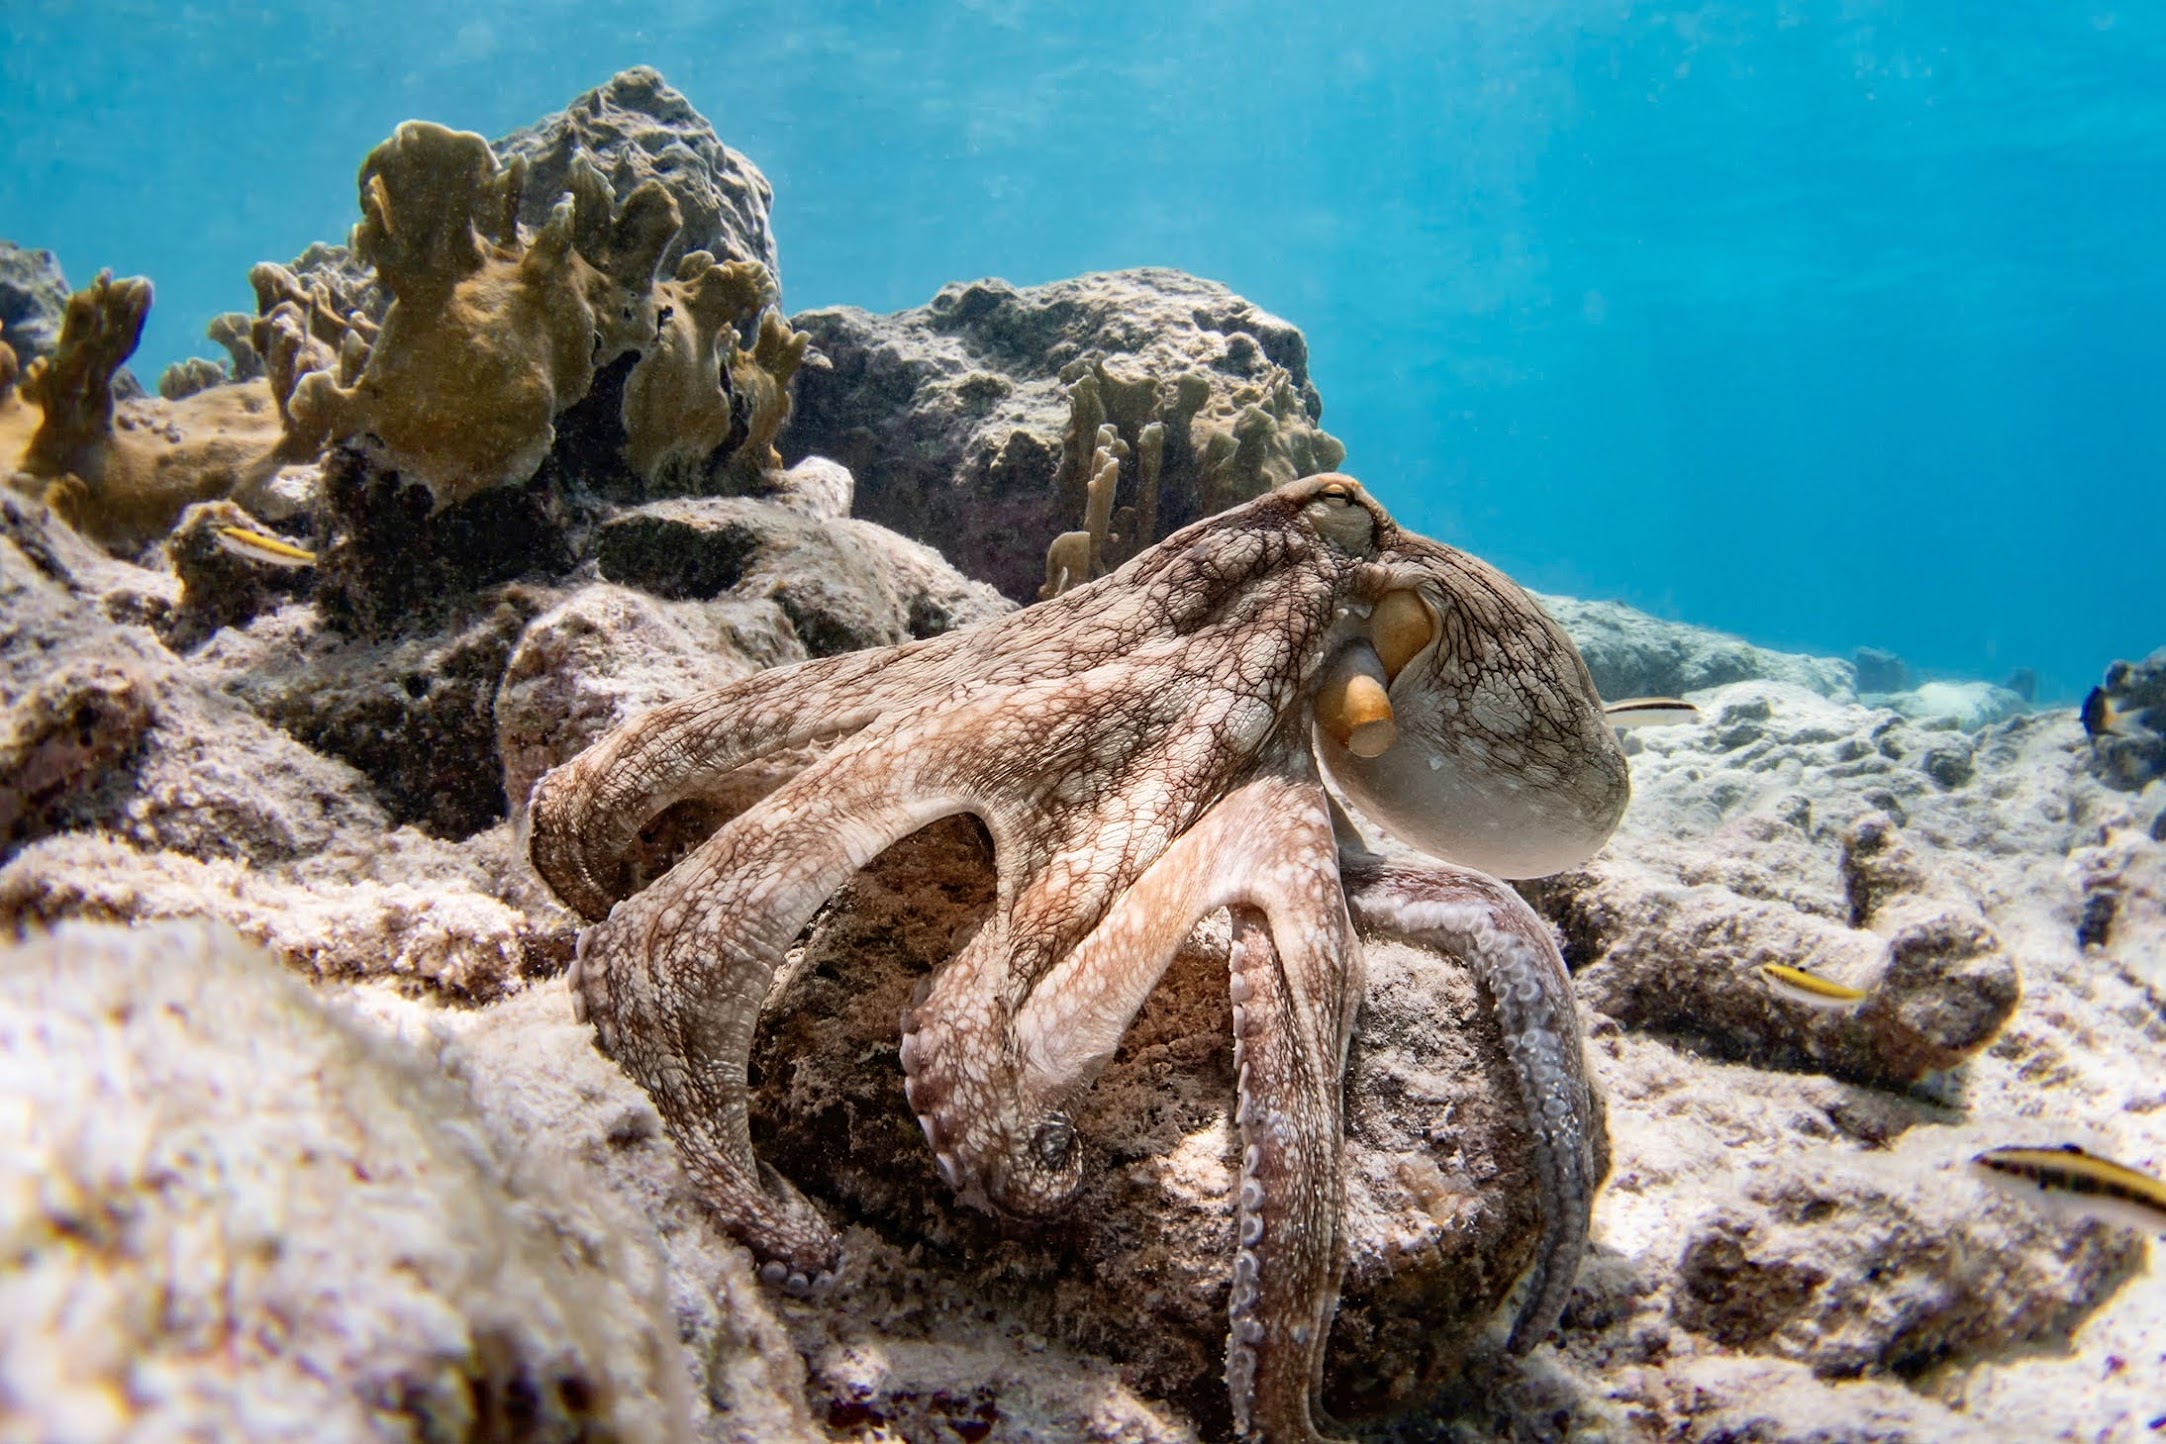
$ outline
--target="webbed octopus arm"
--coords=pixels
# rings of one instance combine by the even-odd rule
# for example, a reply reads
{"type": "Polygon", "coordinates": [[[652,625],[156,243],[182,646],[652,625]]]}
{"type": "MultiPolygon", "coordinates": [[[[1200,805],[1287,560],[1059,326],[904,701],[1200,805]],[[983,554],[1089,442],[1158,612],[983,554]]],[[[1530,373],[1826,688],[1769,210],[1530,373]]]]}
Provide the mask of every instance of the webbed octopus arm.
{"type": "Polygon", "coordinates": [[[1350,848],[1339,859],[1347,903],[1361,932],[1398,937],[1437,948],[1465,961],[1476,973],[1501,1023],[1533,1144],[1544,1230],[1509,1344],[1514,1353],[1529,1350],[1551,1330],[1567,1301],[1589,1236],[1597,1172],[1594,1141],[1599,1124],[1588,1084],[1572,985],[1552,928],[1511,887],[1484,873],[1443,863],[1401,864],[1350,848]]]}
{"type": "Polygon", "coordinates": [[[891,657],[857,652],[759,673],[737,683],[655,709],[611,733],[537,782],[529,808],[530,856],[537,869],[565,902],[590,920],[601,918],[629,890],[620,865],[640,830],[674,803],[720,791],[735,770],[790,749],[847,736],[863,728],[894,702],[871,685],[891,657]]]}
{"type": "Polygon", "coordinates": [[[1235,1118],[1240,1144],[1226,1376],[1237,1428],[1245,1438],[1316,1440],[1315,1406],[1341,1265],[1336,1233],[1341,1209],[1342,1073],[1363,983],[1360,957],[1333,865],[1332,826],[1325,795],[1301,759],[1239,788],[1208,812],[1128,888],[1097,928],[1040,982],[1014,1021],[1027,1066],[1021,1088],[1026,1108],[1048,1117],[1098,1075],[1194,923],[1219,907],[1231,908],[1234,928],[1230,975],[1237,1083],[1235,1118]]]}
{"type": "Polygon", "coordinates": [[[528,814],[530,856],[538,871],[564,901],[589,919],[598,919],[633,888],[623,864],[639,831],[673,804],[696,797],[742,798],[735,772],[798,748],[834,743],[881,717],[963,689],[1056,680],[1120,661],[1155,640],[1174,636],[1264,638],[1283,628],[1289,597],[1297,607],[1330,592],[1332,568],[1299,518],[1299,503],[1275,496],[1235,514],[1206,518],[1135,558],[1115,576],[978,627],[890,648],[817,659],[770,671],[649,711],[609,734],[537,782],[528,814]]]}

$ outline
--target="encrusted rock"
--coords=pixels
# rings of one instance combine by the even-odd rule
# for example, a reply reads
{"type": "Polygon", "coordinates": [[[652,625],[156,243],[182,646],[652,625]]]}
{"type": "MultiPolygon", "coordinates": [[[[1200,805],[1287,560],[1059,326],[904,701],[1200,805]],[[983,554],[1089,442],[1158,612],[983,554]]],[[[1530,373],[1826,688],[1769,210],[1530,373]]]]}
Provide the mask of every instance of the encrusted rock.
{"type": "Polygon", "coordinates": [[[2166,647],[2162,647],[2137,664],[2118,660],[2109,667],[2102,683],[2086,700],[2083,711],[2086,732],[2091,740],[2091,770],[2111,787],[2135,792],[2166,773],[2166,647]]]}
{"type": "Polygon", "coordinates": [[[1775,651],[1708,628],[1656,618],[1620,603],[1541,595],[1540,603],[1571,637],[1587,663],[1601,695],[1611,700],[1645,696],[1675,696],[1746,680],[1763,680],[1792,684],[1831,698],[1853,697],[1858,687],[1852,665],[1837,659],[1775,651]]]}
{"type": "Polygon", "coordinates": [[[1901,691],[1911,684],[1910,668],[1901,656],[1881,648],[1859,647],[1853,655],[1857,689],[1863,693],[1885,693],[1901,691]]]}
{"type": "Polygon", "coordinates": [[[78,926],[0,950],[0,1072],[10,1107],[0,1109],[0,1229],[11,1243],[0,1281],[0,1432],[18,1438],[229,1437],[379,1437],[652,1440],[690,1439],[688,1402],[661,1258],[649,1225],[615,1196],[575,1188],[554,1144],[488,1127],[431,1057],[370,1036],[230,933],[201,923],[130,929],[78,926]]]}
{"type": "Polygon", "coordinates": [[[9,240],[0,240],[0,327],[22,366],[49,355],[57,346],[71,289],[53,251],[24,248],[9,240]]]}
{"type": "Polygon", "coordinates": [[[960,576],[933,550],[863,521],[846,518],[822,521],[777,504],[744,498],[662,500],[622,512],[599,528],[597,554],[603,576],[666,598],[705,599],[729,593],[741,599],[771,598],[786,614],[808,654],[816,656],[893,644],[944,632],[1009,610],[990,588],[960,576]]]}
{"type": "Polygon", "coordinates": [[[687,252],[704,250],[719,260],[756,262],[779,281],[781,271],[770,219],[772,187],[753,161],[721,142],[709,121],[651,67],[639,66],[622,71],[601,86],[579,95],[565,109],[497,139],[491,146],[500,160],[524,159],[530,183],[519,214],[522,223],[537,230],[545,222],[552,198],[567,189],[573,158],[584,155],[622,197],[649,180],[658,182],[676,202],[684,226],[660,257],[663,267],[672,269],[687,252]]]}
{"type": "Polygon", "coordinates": [[[778,606],[729,598],[709,601],[671,601],[608,583],[584,587],[527,625],[508,661],[495,697],[494,714],[505,792],[513,809],[521,809],[539,776],[639,712],[734,682],[760,668],[800,660],[807,655],[778,606]]]}
{"type": "Polygon", "coordinates": [[[515,586],[503,590],[444,630],[382,640],[354,639],[309,630],[301,616],[257,635],[258,665],[233,675],[228,688],[263,717],[322,755],[341,759],[369,778],[378,802],[394,823],[413,823],[438,836],[457,839],[488,827],[507,813],[494,710],[498,686],[523,627],[554,598],[515,586]]]}
{"type": "MultiPolygon", "coordinates": [[[[385,823],[359,774],[280,733],[219,692],[214,681],[166,651],[142,614],[141,588],[172,587],[172,578],[84,556],[90,549],[46,514],[12,497],[0,502],[0,610],[9,620],[5,646],[0,648],[0,695],[30,700],[30,714],[96,721],[85,747],[78,731],[27,725],[27,735],[47,738],[27,754],[63,766],[65,784],[27,814],[41,819],[34,829],[102,828],[139,846],[172,849],[192,857],[277,861],[320,849],[339,833],[380,830],[385,823]],[[62,686],[43,703],[35,701],[50,684],[62,686]],[[56,666],[55,657],[75,658],[68,668],[56,666]]],[[[169,590],[159,614],[170,612],[169,590]]]]}
{"type": "Polygon", "coordinates": [[[87,811],[95,805],[91,796],[141,743],[154,715],[151,689],[142,672],[123,661],[79,657],[52,670],[24,695],[0,709],[0,857],[24,840],[58,829],[71,812],[87,811]]]}
{"type": "Polygon", "coordinates": [[[183,513],[167,540],[165,550],[182,587],[179,605],[160,631],[167,644],[182,651],[195,646],[222,627],[239,625],[299,594],[305,594],[313,580],[313,567],[285,557],[243,555],[228,541],[227,532],[234,529],[263,535],[266,525],[233,502],[222,500],[196,504],[183,513]]]}
{"type": "Polygon", "coordinates": [[[1085,491],[1100,424],[1110,424],[1132,451],[1120,474],[1118,505],[1139,506],[1143,496],[1142,431],[1155,422],[1162,430],[1154,532],[1159,535],[1283,479],[1336,467],[1345,450],[1317,427],[1323,404],[1308,376],[1306,343],[1298,329],[1212,282],[1162,268],[1089,275],[1022,289],[994,279],[949,285],[924,306],[884,317],[841,306],[795,316],[830,368],[799,375],[795,415],[781,442],[788,460],[815,453],[841,460],[858,480],[858,514],[940,547],[951,563],[1021,602],[1038,593],[1048,544],[1085,521],[1085,491]]]}

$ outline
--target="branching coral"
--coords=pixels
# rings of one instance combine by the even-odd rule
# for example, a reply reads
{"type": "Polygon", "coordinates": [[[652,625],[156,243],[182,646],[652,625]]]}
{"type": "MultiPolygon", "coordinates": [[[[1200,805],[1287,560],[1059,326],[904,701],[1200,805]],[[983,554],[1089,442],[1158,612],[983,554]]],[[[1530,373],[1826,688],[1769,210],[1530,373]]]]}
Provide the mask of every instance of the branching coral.
{"type": "Polygon", "coordinates": [[[1049,548],[1041,600],[1105,574],[1163,535],[1160,518],[1168,518],[1166,530],[1245,501],[1302,476],[1331,471],[1344,459],[1345,447],[1316,426],[1288,373],[1277,366],[1214,403],[1212,385],[1200,374],[1186,372],[1167,384],[1154,377],[1127,378],[1098,361],[1071,367],[1070,415],[1055,483],[1067,505],[1082,512],[1084,527],[1058,536],[1049,548]]]}

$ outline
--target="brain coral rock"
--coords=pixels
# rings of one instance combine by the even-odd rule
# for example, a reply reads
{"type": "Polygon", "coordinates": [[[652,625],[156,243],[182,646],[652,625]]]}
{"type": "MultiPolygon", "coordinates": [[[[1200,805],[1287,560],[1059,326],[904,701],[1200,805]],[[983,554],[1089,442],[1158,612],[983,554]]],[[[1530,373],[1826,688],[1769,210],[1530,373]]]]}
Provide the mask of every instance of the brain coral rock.
{"type": "Polygon", "coordinates": [[[0,1275],[0,1435],[94,1441],[120,1438],[656,1440],[687,1437],[684,1374],[658,1253],[641,1220],[606,1195],[573,1197],[554,1158],[484,1126],[471,1103],[424,1054],[372,1037],[227,931],[202,923],[125,930],[75,925],[0,952],[0,1221],[10,1264],[0,1275]]]}
{"type": "Polygon", "coordinates": [[[496,140],[492,148],[501,160],[524,159],[530,185],[519,218],[536,229],[546,221],[550,198],[568,188],[574,159],[584,155],[622,196],[648,180],[657,181],[676,201],[684,226],[660,257],[664,267],[674,267],[686,253],[703,249],[720,261],[754,261],[779,280],[781,271],[770,219],[773,188],[749,158],[722,143],[708,120],[651,67],[632,67],[573,100],[566,108],[496,140]]]}
{"type": "Polygon", "coordinates": [[[1306,342],[1299,329],[1213,282],[1163,268],[1093,274],[1020,289],[994,279],[949,285],[924,306],[884,316],[844,306],[805,312],[793,318],[830,366],[798,375],[795,411],[780,443],[785,458],[826,455],[847,465],[858,482],[858,514],[937,546],[962,570],[1025,602],[1039,591],[1048,544],[1084,521],[1084,490],[1101,425],[1112,425],[1124,449],[1119,504],[1139,506],[1146,427],[1159,425],[1157,534],[1290,479],[1337,467],[1345,449],[1317,426],[1323,404],[1308,376],[1306,342]]]}

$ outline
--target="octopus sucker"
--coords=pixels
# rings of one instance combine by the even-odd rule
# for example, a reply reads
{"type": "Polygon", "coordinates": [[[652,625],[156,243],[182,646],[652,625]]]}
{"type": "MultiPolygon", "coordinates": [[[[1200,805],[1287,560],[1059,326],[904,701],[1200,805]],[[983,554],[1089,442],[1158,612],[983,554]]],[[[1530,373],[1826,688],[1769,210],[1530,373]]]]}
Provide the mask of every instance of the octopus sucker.
{"type": "Polygon", "coordinates": [[[1241,1147],[1233,1193],[1226,1385],[1240,1431],[1254,1439],[1312,1441],[1339,1275],[1344,1067],[1364,984],[1358,932],[1393,935],[1461,956],[1477,973],[1503,1025],[1530,1135],[1545,1230],[1513,1341],[1527,1347],[1558,1318],[1586,1240],[1600,1118],[1586,1082],[1570,985],[1547,927],[1493,875],[1533,876],[1583,862],[1616,826],[1629,788],[1622,752],[1578,652],[1526,593],[1475,558],[1402,530],[1352,477],[1312,476],[1181,530],[1104,577],[970,631],[783,668],[639,716],[536,784],[529,851],[542,876],[587,919],[571,978],[599,1042],[655,1099],[690,1178],[721,1227],[749,1245],[776,1287],[819,1295],[840,1267],[834,1232],[810,1202],[752,1155],[746,1073],[753,1033],[778,962],[823,901],[889,843],[946,815],[975,814],[993,841],[994,901],[985,922],[925,984],[901,1019],[901,1083],[942,1179],[962,1201],[1013,1216],[1056,1216],[1078,1189],[1084,1157],[1069,1110],[1106,1064],[1197,920],[1230,909],[1234,936],[1228,979],[1237,1085],[1228,1107],[1241,1147]],[[700,801],[714,831],[658,879],[638,888],[640,833],[669,807],[700,801]],[[1394,838],[1434,860],[1383,862],[1362,848],[1333,790],[1394,838]]]}

